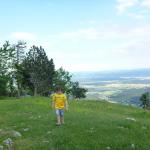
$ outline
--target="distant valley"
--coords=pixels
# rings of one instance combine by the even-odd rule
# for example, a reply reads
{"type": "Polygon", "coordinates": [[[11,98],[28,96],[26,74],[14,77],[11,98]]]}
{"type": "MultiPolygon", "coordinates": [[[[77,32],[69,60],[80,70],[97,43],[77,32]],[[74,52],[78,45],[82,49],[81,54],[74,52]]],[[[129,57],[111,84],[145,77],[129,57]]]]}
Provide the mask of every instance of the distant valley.
{"type": "Polygon", "coordinates": [[[91,72],[77,72],[73,74],[73,80],[79,81],[80,85],[83,87],[88,89],[87,95],[87,99],[93,99],[98,100],[103,99],[111,102],[114,103],[116,102],[121,103],[128,105],[133,105],[140,106],[140,104],[139,97],[145,92],[150,91],[150,69],[140,69],[136,70],[131,70],[111,71],[91,72]]]}

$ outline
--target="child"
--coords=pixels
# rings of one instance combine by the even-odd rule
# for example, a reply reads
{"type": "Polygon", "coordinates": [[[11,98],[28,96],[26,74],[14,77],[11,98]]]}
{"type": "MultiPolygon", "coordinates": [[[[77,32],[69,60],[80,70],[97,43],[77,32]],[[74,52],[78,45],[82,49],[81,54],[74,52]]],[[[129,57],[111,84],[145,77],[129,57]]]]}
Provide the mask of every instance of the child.
{"type": "Polygon", "coordinates": [[[63,94],[62,90],[60,87],[56,89],[56,93],[53,94],[52,99],[52,107],[55,108],[56,113],[57,117],[57,121],[56,125],[59,125],[64,124],[64,109],[67,110],[68,110],[68,106],[67,99],[65,95],[66,94],[63,94]]]}

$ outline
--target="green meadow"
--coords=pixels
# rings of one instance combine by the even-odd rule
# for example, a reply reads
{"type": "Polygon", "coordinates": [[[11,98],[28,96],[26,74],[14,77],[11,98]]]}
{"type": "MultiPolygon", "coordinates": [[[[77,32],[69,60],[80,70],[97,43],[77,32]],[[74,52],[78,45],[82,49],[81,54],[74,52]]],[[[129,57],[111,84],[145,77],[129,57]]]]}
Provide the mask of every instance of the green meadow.
{"type": "Polygon", "coordinates": [[[11,149],[18,150],[133,150],[131,149],[140,150],[150,150],[150,112],[142,110],[142,109],[129,106],[125,106],[117,104],[113,104],[103,101],[78,100],[78,101],[75,100],[69,101],[69,110],[65,114],[65,124],[60,126],[55,126],[56,118],[55,114],[50,105],[52,101],[48,98],[39,97],[35,98],[15,99],[7,99],[7,98],[0,100],[0,144],[4,150],[8,150],[8,146],[5,145],[4,140],[9,138],[13,141],[11,149]],[[16,131],[22,135],[16,138],[12,133],[16,131]]]}

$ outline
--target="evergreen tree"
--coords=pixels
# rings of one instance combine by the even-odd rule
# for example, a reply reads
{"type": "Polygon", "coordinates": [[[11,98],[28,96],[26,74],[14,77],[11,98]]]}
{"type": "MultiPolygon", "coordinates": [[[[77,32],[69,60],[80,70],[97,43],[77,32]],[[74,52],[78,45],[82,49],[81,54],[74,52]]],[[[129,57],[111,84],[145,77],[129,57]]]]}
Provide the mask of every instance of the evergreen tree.
{"type": "Polygon", "coordinates": [[[18,41],[18,42],[15,46],[14,44],[15,53],[15,57],[13,62],[14,64],[14,75],[17,87],[17,94],[18,98],[20,97],[22,88],[22,84],[21,84],[23,79],[23,75],[22,70],[23,70],[22,65],[22,63],[25,57],[25,53],[26,43],[22,41],[18,41]]]}
{"type": "Polygon", "coordinates": [[[0,75],[8,75],[12,68],[13,64],[13,59],[15,56],[15,50],[10,44],[7,40],[4,45],[0,48],[0,75]]]}
{"type": "Polygon", "coordinates": [[[33,45],[27,54],[27,57],[25,59],[24,64],[26,72],[28,72],[28,75],[26,74],[29,78],[30,79],[27,79],[29,82],[30,87],[33,87],[33,92],[35,97],[37,94],[44,95],[46,92],[47,94],[52,87],[52,83],[54,74],[55,73],[54,68],[55,68],[54,66],[53,59],[49,60],[43,48],[42,47],[38,47],[34,46],[33,45]]]}
{"type": "Polygon", "coordinates": [[[150,103],[149,92],[147,92],[143,94],[142,95],[140,98],[141,103],[142,101],[142,106],[144,109],[148,109],[150,107],[150,103]]]}
{"type": "Polygon", "coordinates": [[[0,96],[6,96],[7,92],[7,83],[8,81],[6,76],[0,76],[0,96]]]}
{"type": "Polygon", "coordinates": [[[15,56],[15,50],[10,44],[7,40],[2,47],[0,49],[0,86],[1,90],[0,91],[0,95],[5,94],[9,91],[11,91],[11,89],[9,89],[10,82],[13,70],[13,60],[15,56]]]}

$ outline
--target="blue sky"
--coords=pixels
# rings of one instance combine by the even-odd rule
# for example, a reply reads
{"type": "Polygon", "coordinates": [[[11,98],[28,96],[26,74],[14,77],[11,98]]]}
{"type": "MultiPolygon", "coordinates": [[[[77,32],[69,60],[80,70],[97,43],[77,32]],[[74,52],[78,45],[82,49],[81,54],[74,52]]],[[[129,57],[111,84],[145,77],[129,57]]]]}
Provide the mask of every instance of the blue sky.
{"type": "Polygon", "coordinates": [[[29,47],[34,44],[38,46],[42,45],[50,58],[53,58],[57,68],[62,67],[69,71],[97,71],[104,70],[125,69],[148,68],[150,67],[150,62],[149,58],[150,52],[150,0],[92,0],[35,0],[6,0],[4,1],[0,0],[0,7],[1,5],[0,14],[1,23],[0,34],[0,44],[2,45],[6,39],[15,44],[18,40],[22,40],[26,41],[29,47]]]}

